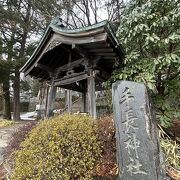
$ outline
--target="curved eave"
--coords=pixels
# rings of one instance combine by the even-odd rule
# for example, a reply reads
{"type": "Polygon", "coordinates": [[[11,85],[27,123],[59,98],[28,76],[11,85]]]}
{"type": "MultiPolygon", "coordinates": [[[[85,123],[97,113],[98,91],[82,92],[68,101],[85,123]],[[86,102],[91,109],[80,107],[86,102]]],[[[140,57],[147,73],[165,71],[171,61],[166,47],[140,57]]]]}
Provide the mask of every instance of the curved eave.
{"type": "Polygon", "coordinates": [[[106,32],[109,34],[109,39],[110,37],[111,41],[115,48],[117,48],[118,51],[120,56],[121,60],[124,58],[125,54],[125,52],[122,46],[118,41],[112,28],[109,22],[108,22],[106,26],[105,27],[106,32]]]}
{"type": "Polygon", "coordinates": [[[52,24],[49,25],[53,30],[54,31],[65,36],[77,37],[79,36],[83,37],[81,36],[86,36],[87,34],[85,33],[88,33],[92,31],[92,30],[99,29],[101,26],[102,28],[105,27],[108,23],[108,21],[106,20],[104,21],[103,21],[99,23],[89,26],[75,29],[70,29],[60,28],[52,24]]]}
{"type": "Polygon", "coordinates": [[[96,24],[95,24],[91,26],[81,28],[73,30],[57,27],[56,25],[52,24],[49,25],[46,31],[40,41],[38,46],[30,58],[20,70],[20,72],[25,72],[29,70],[27,69],[33,68],[35,64],[35,62],[39,57],[40,53],[42,53],[44,47],[48,42],[51,37],[52,34],[55,33],[60,34],[61,36],[73,38],[81,38],[90,37],[97,34],[104,33],[104,32],[107,33],[108,39],[109,39],[111,43],[117,51],[117,55],[118,55],[120,59],[120,63],[121,63],[124,56],[124,51],[121,45],[119,44],[115,35],[112,28],[111,29],[110,23],[106,20],[96,24]]]}
{"type": "Polygon", "coordinates": [[[36,57],[40,52],[42,48],[43,45],[45,44],[49,37],[52,31],[52,29],[49,25],[48,27],[41,39],[37,47],[33,53],[30,58],[24,65],[20,70],[20,72],[23,72],[27,70],[30,65],[31,67],[31,65],[36,57]]]}
{"type": "Polygon", "coordinates": [[[108,34],[108,36],[115,48],[117,48],[119,52],[119,56],[120,54],[121,58],[123,58],[125,53],[123,48],[121,44],[118,41],[112,28],[110,24],[107,20],[105,20],[101,22],[93,25],[81,28],[80,28],[73,30],[66,29],[62,28],[59,28],[52,24],[50,24],[50,26],[53,30],[55,32],[64,36],[75,37],[84,37],[89,36],[94,34],[92,33],[100,33],[104,31],[105,30],[108,34]],[[97,31],[90,32],[93,30],[94,30],[97,29],[97,31]]]}

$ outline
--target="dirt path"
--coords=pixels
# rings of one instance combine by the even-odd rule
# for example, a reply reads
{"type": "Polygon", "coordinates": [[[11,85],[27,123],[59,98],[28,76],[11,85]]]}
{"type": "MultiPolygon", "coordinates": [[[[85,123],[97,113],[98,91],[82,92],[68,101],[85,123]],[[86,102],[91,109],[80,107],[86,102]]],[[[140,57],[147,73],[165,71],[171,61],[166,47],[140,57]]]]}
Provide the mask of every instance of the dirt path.
{"type": "Polygon", "coordinates": [[[18,130],[18,128],[26,124],[26,122],[23,122],[15,124],[9,126],[0,128],[0,165],[2,164],[4,160],[3,157],[3,152],[4,148],[6,148],[7,147],[13,133],[14,132],[18,130]]]}
{"type": "Polygon", "coordinates": [[[4,154],[4,150],[8,145],[11,139],[12,135],[16,130],[17,132],[19,128],[23,126],[27,123],[29,122],[20,122],[16,124],[15,124],[5,127],[1,127],[0,130],[0,180],[3,180],[8,179],[6,175],[8,171],[7,172],[8,168],[7,167],[5,171],[4,163],[4,159],[5,160],[3,156],[4,154]]]}

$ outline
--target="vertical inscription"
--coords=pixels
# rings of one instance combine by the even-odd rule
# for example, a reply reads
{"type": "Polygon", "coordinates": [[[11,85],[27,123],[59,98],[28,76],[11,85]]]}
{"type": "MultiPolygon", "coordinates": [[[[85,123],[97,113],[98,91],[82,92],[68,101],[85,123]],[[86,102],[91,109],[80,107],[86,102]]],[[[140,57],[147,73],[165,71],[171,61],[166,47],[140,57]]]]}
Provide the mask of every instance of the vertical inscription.
{"type": "Polygon", "coordinates": [[[120,105],[124,104],[123,105],[125,108],[125,120],[122,122],[124,131],[126,135],[127,140],[124,141],[125,145],[125,150],[126,148],[129,155],[129,162],[126,166],[126,171],[130,173],[131,176],[133,176],[133,174],[142,174],[146,175],[147,174],[142,168],[142,163],[140,163],[139,158],[138,148],[140,148],[141,143],[136,134],[135,135],[135,130],[137,130],[139,129],[137,125],[136,127],[135,121],[139,119],[134,115],[133,107],[131,107],[131,102],[134,101],[134,97],[128,87],[125,87],[120,100],[120,105]],[[136,158],[133,158],[134,157],[136,158]]]}
{"type": "Polygon", "coordinates": [[[116,130],[117,159],[119,168],[119,172],[118,179],[123,180],[163,180],[167,179],[166,177],[165,170],[162,165],[163,164],[160,160],[160,150],[155,116],[150,104],[146,88],[143,83],[138,83],[127,81],[119,81],[113,84],[113,107],[116,130]]]}

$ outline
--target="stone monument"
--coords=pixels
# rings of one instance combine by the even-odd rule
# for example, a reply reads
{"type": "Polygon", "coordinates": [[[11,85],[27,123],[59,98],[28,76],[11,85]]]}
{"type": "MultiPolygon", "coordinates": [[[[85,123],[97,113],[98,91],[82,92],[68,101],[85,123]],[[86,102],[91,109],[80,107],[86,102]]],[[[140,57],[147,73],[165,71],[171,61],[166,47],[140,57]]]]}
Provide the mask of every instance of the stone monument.
{"type": "Polygon", "coordinates": [[[155,116],[152,110],[151,104],[149,100],[146,88],[143,83],[138,83],[127,81],[119,81],[113,84],[113,105],[115,122],[116,130],[117,154],[117,159],[119,168],[119,172],[118,179],[123,180],[162,180],[166,179],[165,170],[164,166],[160,159],[162,159],[161,156],[157,129],[156,124],[155,116]]]}

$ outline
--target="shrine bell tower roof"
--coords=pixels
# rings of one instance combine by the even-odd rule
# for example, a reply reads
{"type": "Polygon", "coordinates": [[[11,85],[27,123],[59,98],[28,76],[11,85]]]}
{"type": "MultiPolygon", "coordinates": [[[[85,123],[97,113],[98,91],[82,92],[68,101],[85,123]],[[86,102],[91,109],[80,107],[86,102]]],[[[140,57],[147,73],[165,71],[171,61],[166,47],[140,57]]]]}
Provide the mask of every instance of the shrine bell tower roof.
{"type": "MultiPolygon", "coordinates": [[[[21,69],[20,71],[24,73],[26,77],[28,75],[44,80],[50,80],[50,74],[57,72],[63,74],[63,68],[74,64],[77,72],[81,71],[76,62],[83,63],[85,59],[88,61],[92,68],[102,70],[108,74],[109,74],[109,78],[113,70],[115,64],[122,64],[124,53],[122,46],[118,42],[111,26],[109,22],[105,20],[101,22],[94,25],[76,29],[66,29],[58,18],[54,18],[51,22],[41,40],[38,46],[30,58],[21,69]]],[[[106,75],[105,81],[108,77],[106,75]]]]}

